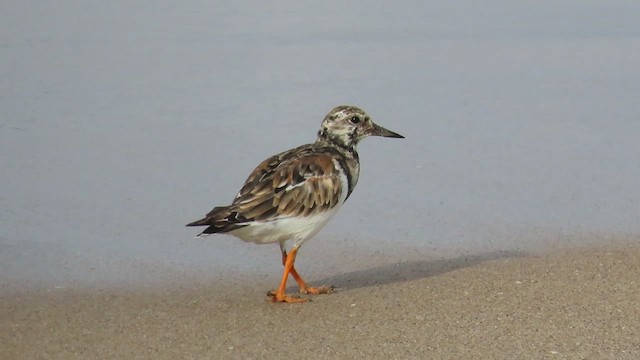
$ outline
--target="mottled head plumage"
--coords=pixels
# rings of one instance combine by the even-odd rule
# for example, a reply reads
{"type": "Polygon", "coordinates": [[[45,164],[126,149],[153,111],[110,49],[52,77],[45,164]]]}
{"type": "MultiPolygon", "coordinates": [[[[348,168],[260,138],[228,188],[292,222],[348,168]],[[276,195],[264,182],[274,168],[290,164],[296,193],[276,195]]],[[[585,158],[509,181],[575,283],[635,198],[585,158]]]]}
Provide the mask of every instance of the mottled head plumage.
{"type": "Polygon", "coordinates": [[[403,136],[376,125],[365,111],[355,106],[346,105],[342,105],[334,108],[326,115],[322,122],[321,127],[318,133],[318,142],[326,142],[342,148],[354,149],[361,140],[368,136],[377,136],[403,138],[403,136]]]}

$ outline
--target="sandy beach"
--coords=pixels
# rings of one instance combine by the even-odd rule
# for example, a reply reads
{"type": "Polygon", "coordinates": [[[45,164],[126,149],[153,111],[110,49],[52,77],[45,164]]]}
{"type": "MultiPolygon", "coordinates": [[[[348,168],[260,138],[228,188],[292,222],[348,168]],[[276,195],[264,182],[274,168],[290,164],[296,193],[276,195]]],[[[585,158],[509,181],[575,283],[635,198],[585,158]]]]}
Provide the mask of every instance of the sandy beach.
{"type": "Polygon", "coordinates": [[[420,262],[414,261],[391,264],[323,279],[341,288],[335,294],[312,297],[314,301],[304,304],[273,304],[266,300],[265,291],[271,283],[264,279],[221,279],[213,284],[139,290],[95,289],[76,289],[13,291],[3,294],[0,300],[0,357],[4,359],[75,359],[102,358],[119,359],[290,358],[453,358],[511,359],[515,358],[558,359],[638,359],[640,353],[640,245],[623,245],[612,247],[557,251],[546,255],[528,256],[511,253],[420,262]]]}

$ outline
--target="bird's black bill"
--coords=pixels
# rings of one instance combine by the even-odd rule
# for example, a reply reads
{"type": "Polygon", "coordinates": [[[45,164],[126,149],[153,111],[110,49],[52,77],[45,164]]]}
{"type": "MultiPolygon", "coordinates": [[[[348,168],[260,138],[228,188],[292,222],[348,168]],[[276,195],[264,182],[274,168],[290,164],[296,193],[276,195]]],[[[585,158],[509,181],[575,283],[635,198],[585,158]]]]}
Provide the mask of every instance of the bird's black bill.
{"type": "Polygon", "coordinates": [[[371,124],[373,125],[367,133],[371,136],[377,136],[395,138],[404,138],[404,136],[384,128],[376,124],[371,124]]]}

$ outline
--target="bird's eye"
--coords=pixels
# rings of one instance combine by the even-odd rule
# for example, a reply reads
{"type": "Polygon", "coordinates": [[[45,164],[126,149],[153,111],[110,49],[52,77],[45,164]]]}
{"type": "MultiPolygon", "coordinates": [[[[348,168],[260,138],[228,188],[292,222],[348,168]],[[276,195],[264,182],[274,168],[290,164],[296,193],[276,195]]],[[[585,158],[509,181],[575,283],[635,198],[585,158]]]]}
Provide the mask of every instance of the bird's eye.
{"type": "Polygon", "coordinates": [[[355,116],[351,118],[350,121],[353,124],[358,124],[360,122],[360,118],[357,116],[355,116]]]}

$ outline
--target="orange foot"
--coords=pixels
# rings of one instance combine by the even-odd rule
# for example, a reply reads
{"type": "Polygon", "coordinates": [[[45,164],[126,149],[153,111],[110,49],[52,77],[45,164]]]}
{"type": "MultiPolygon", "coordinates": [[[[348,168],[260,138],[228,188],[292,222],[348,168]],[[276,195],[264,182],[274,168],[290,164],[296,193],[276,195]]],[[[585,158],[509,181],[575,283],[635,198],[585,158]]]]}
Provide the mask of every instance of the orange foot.
{"type": "Polygon", "coordinates": [[[300,293],[305,294],[317,295],[320,294],[329,294],[334,292],[335,288],[334,286],[321,286],[319,287],[308,287],[300,288],[300,293]]]}
{"type": "Polygon", "coordinates": [[[271,297],[271,301],[274,302],[296,303],[302,303],[310,301],[310,299],[304,298],[299,297],[301,296],[293,295],[281,294],[277,292],[273,291],[268,291],[267,296],[271,297]]]}
{"type": "Polygon", "coordinates": [[[293,295],[286,295],[285,292],[287,280],[289,275],[292,275],[298,284],[299,285],[300,293],[316,295],[319,294],[328,294],[334,292],[334,287],[320,286],[322,287],[309,287],[297,272],[294,266],[295,259],[297,254],[298,247],[294,246],[288,255],[286,251],[282,250],[282,261],[284,266],[284,270],[280,286],[277,291],[270,291],[267,295],[272,297],[272,302],[301,303],[311,301],[308,299],[293,295]]]}

